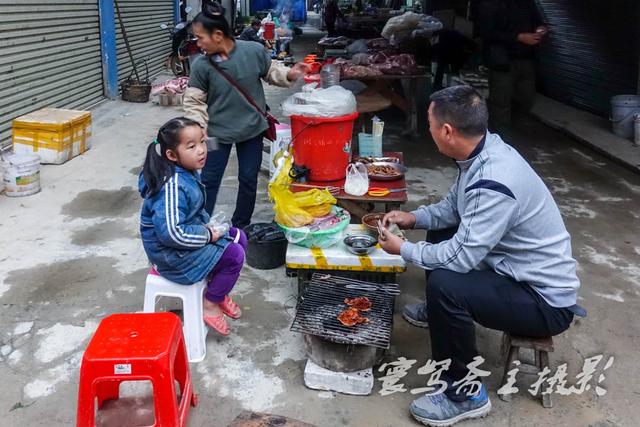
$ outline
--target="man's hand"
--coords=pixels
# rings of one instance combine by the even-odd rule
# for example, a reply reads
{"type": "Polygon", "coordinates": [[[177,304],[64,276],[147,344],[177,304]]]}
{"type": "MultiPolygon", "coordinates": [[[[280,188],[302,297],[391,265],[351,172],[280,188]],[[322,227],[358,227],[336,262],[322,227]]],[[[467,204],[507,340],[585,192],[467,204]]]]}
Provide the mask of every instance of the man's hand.
{"type": "Polygon", "coordinates": [[[389,254],[398,255],[400,254],[400,249],[403,242],[404,244],[404,240],[392,233],[388,229],[384,228],[382,229],[383,237],[379,238],[378,242],[383,250],[389,254]]]}
{"type": "Polygon", "coordinates": [[[394,210],[384,215],[382,222],[383,226],[387,228],[390,223],[394,223],[401,229],[411,229],[415,226],[416,218],[413,214],[405,212],[394,210]]]}
{"type": "Polygon", "coordinates": [[[295,64],[287,74],[287,79],[292,82],[297,80],[309,72],[310,68],[309,64],[301,63],[300,62],[295,64]]]}
{"type": "Polygon", "coordinates": [[[539,44],[542,38],[542,34],[536,33],[521,33],[517,35],[517,40],[522,43],[528,45],[533,46],[539,44]]]}

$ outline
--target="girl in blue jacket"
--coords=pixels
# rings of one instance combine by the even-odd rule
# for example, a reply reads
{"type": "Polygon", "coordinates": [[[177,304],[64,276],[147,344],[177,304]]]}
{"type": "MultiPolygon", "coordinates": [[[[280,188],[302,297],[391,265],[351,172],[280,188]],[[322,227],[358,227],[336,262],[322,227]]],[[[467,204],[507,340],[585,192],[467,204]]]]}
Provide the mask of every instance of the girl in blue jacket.
{"type": "Polygon", "coordinates": [[[141,213],[141,236],[146,254],[158,273],[168,280],[185,285],[190,285],[206,278],[208,282],[204,300],[204,322],[222,335],[229,335],[229,328],[224,315],[236,319],[240,317],[242,311],[229,295],[237,280],[242,268],[247,240],[242,230],[232,228],[223,235],[208,225],[211,216],[204,210],[205,198],[205,189],[200,179],[200,172],[206,161],[207,155],[206,136],[199,124],[187,118],[175,118],[160,127],[156,140],[148,147],[143,169],[139,178],[139,190],[144,200],[141,213]]]}

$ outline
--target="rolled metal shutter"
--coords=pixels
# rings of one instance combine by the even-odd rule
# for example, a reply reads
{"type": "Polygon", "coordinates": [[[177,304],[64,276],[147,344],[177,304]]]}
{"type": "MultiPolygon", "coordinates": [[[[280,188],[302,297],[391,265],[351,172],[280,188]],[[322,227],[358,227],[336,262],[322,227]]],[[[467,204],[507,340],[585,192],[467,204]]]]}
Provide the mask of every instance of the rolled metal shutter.
{"type": "Polygon", "coordinates": [[[24,0],[16,1],[0,0],[0,149],[11,143],[11,123],[14,118],[44,107],[81,109],[94,104],[103,98],[103,84],[98,4],[98,0],[58,0],[44,2],[40,0],[24,0]]]}
{"type": "MultiPolygon", "coordinates": [[[[165,69],[166,65],[166,60],[171,51],[171,41],[168,32],[159,27],[164,23],[174,25],[174,0],[117,0],[135,63],[146,61],[151,76],[165,69]]],[[[120,83],[131,74],[133,67],[127,52],[118,17],[116,16],[116,22],[118,79],[120,83]]],[[[144,65],[138,70],[144,74],[144,65]]]]}
{"type": "Polygon", "coordinates": [[[550,26],[549,39],[540,45],[538,57],[538,80],[540,92],[561,102],[604,116],[608,116],[610,107],[610,98],[615,95],[636,93],[638,82],[638,54],[640,50],[640,2],[636,0],[616,0],[607,2],[599,0],[537,0],[542,17],[550,26]]]}

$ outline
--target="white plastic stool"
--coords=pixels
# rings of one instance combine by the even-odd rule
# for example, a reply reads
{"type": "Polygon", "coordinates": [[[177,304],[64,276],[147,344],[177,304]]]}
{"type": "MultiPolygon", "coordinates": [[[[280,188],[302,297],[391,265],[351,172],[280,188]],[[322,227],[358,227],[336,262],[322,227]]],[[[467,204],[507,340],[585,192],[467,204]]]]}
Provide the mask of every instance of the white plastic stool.
{"type": "Polygon", "coordinates": [[[189,285],[181,285],[170,281],[157,274],[153,267],[147,276],[146,281],[143,312],[148,313],[155,312],[156,300],[157,296],[164,296],[178,298],[182,299],[183,317],[183,331],[188,354],[189,362],[200,362],[206,357],[206,347],[205,343],[208,330],[203,319],[203,294],[207,284],[205,280],[189,285]]]}

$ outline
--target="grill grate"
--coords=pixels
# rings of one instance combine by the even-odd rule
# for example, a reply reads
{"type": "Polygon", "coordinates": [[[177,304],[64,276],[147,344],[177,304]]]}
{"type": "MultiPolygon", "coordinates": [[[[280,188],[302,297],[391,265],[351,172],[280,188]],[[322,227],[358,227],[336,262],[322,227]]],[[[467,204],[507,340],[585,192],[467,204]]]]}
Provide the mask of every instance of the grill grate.
{"type": "Polygon", "coordinates": [[[395,285],[378,284],[329,275],[315,274],[300,296],[295,317],[291,327],[291,331],[315,335],[336,343],[347,344],[367,345],[385,349],[389,348],[393,319],[395,293],[388,293],[395,285]],[[361,313],[369,319],[369,323],[348,327],[341,324],[337,319],[338,314],[349,307],[344,303],[344,298],[354,298],[357,297],[368,297],[372,303],[371,311],[361,313]]]}

